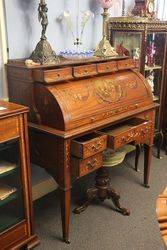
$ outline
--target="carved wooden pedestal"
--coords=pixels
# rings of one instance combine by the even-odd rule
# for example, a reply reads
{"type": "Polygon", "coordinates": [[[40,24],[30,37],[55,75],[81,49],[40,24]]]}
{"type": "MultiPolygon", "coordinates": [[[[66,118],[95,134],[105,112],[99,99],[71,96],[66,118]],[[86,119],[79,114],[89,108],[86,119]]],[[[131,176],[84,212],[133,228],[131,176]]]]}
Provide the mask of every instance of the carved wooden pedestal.
{"type": "Polygon", "coordinates": [[[110,199],[112,200],[114,205],[116,208],[116,210],[124,215],[130,215],[130,210],[123,207],[122,207],[119,201],[120,200],[120,196],[116,191],[116,190],[112,188],[110,182],[109,173],[108,169],[103,167],[98,170],[95,178],[95,187],[93,187],[87,190],[87,199],[85,203],[79,207],[75,208],[73,212],[77,214],[79,214],[84,211],[85,211],[87,207],[91,204],[92,201],[96,198],[101,199],[99,200],[103,202],[106,199],[110,199]]]}

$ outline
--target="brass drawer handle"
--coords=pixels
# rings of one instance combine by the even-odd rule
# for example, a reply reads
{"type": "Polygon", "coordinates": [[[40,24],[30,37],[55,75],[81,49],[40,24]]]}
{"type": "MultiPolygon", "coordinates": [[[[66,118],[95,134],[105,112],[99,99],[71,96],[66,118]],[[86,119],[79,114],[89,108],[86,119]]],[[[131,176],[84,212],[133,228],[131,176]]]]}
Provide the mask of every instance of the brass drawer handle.
{"type": "Polygon", "coordinates": [[[96,145],[92,145],[92,150],[95,152],[101,149],[103,144],[101,143],[103,142],[98,142],[98,144],[96,145]]]}
{"type": "Polygon", "coordinates": [[[90,160],[86,165],[88,170],[92,170],[95,166],[96,163],[98,163],[98,160],[96,158],[91,162],[90,160]]]}
{"type": "Polygon", "coordinates": [[[84,70],[84,74],[88,74],[88,70],[84,70]]]}
{"type": "Polygon", "coordinates": [[[91,117],[91,122],[94,122],[95,121],[95,117],[91,117]]]}

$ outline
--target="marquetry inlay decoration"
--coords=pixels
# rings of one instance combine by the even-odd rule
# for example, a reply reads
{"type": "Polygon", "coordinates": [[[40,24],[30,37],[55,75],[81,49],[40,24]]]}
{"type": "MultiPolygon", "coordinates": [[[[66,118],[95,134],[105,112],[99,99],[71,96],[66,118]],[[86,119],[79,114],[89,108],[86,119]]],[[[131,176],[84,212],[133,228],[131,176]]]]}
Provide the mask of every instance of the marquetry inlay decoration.
{"type": "Polygon", "coordinates": [[[125,95],[125,93],[121,85],[119,84],[114,84],[112,81],[108,80],[104,80],[102,81],[96,81],[95,93],[102,101],[111,103],[120,101],[125,95]]]}

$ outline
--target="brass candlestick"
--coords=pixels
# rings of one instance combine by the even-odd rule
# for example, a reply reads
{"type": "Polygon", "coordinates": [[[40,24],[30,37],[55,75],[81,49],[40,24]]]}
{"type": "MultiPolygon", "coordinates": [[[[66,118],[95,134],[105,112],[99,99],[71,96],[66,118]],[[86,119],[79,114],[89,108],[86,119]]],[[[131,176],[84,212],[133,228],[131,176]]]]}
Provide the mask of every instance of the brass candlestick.
{"type": "Polygon", "coordinates": [[[51,46],[49,42],[47,41],[46,32],[48,24],[48,16],[47,14],[48,10],[47,5],[45,2],[45,0],[41,0],[39,4],[38,11],[38,17],[40,24],[41,22],[42,29],[41,38],[32,54],[31,53],[30,59],[34,61],[32,62],[43,64],[41,65],[48,64],[54,64],[59,61],[58,57],[57,57],[55,52],[53,51],[51,46]]]}
{"type": "Polygon", "coordinates": [[[103,17],[103,37],[99,44],[94,53],[94,57],[95,56],[103,58],[110,57],[114,57],[118,56],[118,55],[115,50],[111,45],[108,39],[107,38],[107,32],[108,24],[107,22],[109,17],[109,13],[107,8],[104,8],[104,11],[102,15],[103,17]]]}

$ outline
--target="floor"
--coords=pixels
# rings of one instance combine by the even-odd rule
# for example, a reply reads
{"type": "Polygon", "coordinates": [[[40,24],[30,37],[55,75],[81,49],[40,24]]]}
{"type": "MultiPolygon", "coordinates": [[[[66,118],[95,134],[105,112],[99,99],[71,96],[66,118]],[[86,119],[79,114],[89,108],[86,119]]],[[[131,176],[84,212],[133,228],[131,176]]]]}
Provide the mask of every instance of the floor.
{"type": "MultiPolygon", "coordinates": [[[[126,207],[130,208],[131,214],[129,217],[121,215],[115,211],[111,201],[105,201],[101,206],[101,203],[97,201],[92,205],[83,213],[80,215],[71,214],[71,243],[69,246],[61,241],[61,231],[60,208],[59,195],[57,191],[36,202],[34,206],[35,208],[36,231],[41,241],[41,245],[35,249],[40,250],[94,250],[159,250],[164,249],[156,217],[156,201],[158,194],[162,193],[167,184],[167,156],[163,154],[163,159],[159,160],[153,157],[150,182],[151,186],[148,190],[142,186],[143,174],[143,154],[141,157],[139,165],[140,172],[136,173],[132,168],[134,161],[134,155],[132,154],[125,160],[128,162],[128,166],[124,164],[118,167],[114,167],[110,169],[111,178],[113,185],[113,187],[119,191],[121,195],[121,203],[126,207]]],[[[78,197],[81,199],[83,195],[85,188],[90,187],[93,182],[94,173],[86,177],[83,177],[79,182],[75,183],[73,191],[73,200],[72,209],[78,197]]]]}

